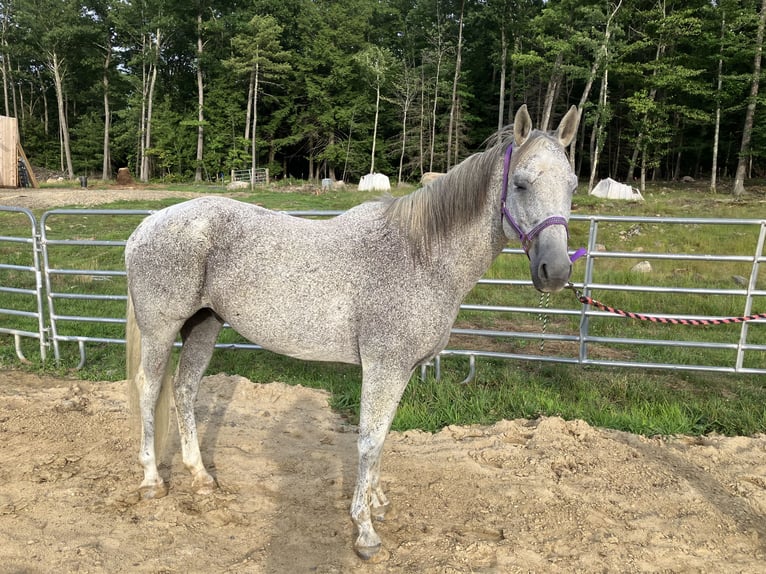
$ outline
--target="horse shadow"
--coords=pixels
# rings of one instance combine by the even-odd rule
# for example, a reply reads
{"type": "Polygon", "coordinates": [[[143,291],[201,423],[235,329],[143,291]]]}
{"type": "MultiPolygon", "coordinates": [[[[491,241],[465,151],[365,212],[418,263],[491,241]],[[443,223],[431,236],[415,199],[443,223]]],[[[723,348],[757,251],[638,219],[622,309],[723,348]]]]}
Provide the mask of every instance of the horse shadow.
{"type": "MultiPolygon", "coordinates": [[[[280,391],[292,402],[288,408],[271,406],[262,402],[243,403],[243,398],[252,397],[247,379],[236,377],[203,378],[195,410],[199,426],[200,447],[204,463],[217,482],[228,511],[242,514],[242,539],[249,539],[249,547],[240,554],[227,557],[233,568],[258,560],[264,572],[322,571],[359,566],[353,550],[354,528],[349,516],[349,509],[353,493],[357,462],[356,437],[353,427],[345,425],[340,415],[328,414],[328,404],[319,412],[316,398],[304,397],[293,400],[290,388],[280,384],[274,401],[281,401],[280,391]]],[[[176,428],[168,445],[174,452],[170,463],[173,469],[183,468],[180,458],[180,441],[176,428]]],[[[190,482],[189,475],[172,472],[178,490],[185,490],[190,482]]]]}

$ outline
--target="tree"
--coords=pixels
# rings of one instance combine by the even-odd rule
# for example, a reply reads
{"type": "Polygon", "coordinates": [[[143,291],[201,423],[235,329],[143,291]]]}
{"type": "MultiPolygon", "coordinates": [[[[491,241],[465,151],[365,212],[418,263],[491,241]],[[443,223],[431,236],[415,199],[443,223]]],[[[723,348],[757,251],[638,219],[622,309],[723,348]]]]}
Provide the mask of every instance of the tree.
{"type": "Polygon", "coordinates": [[[407,142],[409,113],[415,101],[418,90],[418,79],[411,63],[405,57],[402,61],[395,64],[395,70],[393,74],[392,84],[394,96],[385,98],[386,100],[395,104],[401,109],[401,145],[399,155],[397,185],[402,185],[403,179],[404,162],[407,149],[407,142]]]}
{"type": "MultiPolygon", "coordinates": [[[[458,96],[458,87],[461,71],[461,63],[463,43],[463,22],[464,16],[465,0],[461,0],[460,9],[460,13],[458,21],[458,38],[456,50],[456,55],[455,68],[453,80],[447,140],[446,168],[449,169],[452,157],[453,127],[456,128],[457,124],[458,96]]],[[[455,146],[457,150],[457,137],[455,137],[455,146]]]]}
{"type": "Polygon", "coordinates": [[[198,123],[196,155],[195,182],[202,181],[202,166],[204,151],[204,86],[202,64],[202,60],[204,48],[203,35],[203,16],[204,2],[199,2],[197,12],[197,68],[196,72],[197,84],[198,102],[197,109],[198,113],[197,118],[198,123]]]}
{"type": "Polygon", "coordinates": [[[15,115],[15,110],[12,114],[9,102],[9,85],[11,81],[10,50],[8,39],[11,32],[11,16],[13,6],[11,2],[5,2],[0,7],[0,74],[2,75],[3,89],[4,115],[8,116],[15,115]]]}
{"type": "Polygon", "coordinates": [[[760,80],[762,51],[763,47],[764,30],[766,23],[766,0],[762,0],[759,22],[755,42],[755,52],[752,79],[744,125],[742,138],[733,191],[734,195],[738,196],[744,193],[744,184],[750,148],[750,141],[752,136],[754,119],[760,80]]]}
{"type": "Polygon", "coordinates": [[[10,0],[0,5],[0,111],[17,116],[23,144],[33,162],[68,174],[101,170],[107,178],[113,165],[133,165],[141,180],[157,176],[202,180],[208,167],[220,171],[266,161],[272,170],[301,177],[334,177],[337,168],[352,180],[368,171],[398,170],[400,181],[418,178],[425,170],[443,170],[481,147],[486,138],[507,122],[522,101],[541,125],[575,103],[582,110],[580,145],[569,156],[590,167],[591,177],[642,170],[642,178],[674,178],[680,174],[733,176],[741,158],[743,173],[764,173],[766,161],[759,151],[766,136],[766,116],[755,114],[754,40],[764,11],[758,0],[495,0],[197,0],[191,5],[174,0],[88,0],[10,0]],[[251,53],[275,26],[262,24],[266,14],[282,31],[277,35],[280,71],[251,53]],[[374,47],[389,55],[388,68],[362,81],[358,56],[374,47]],[[262,20],[256,31],[249,26],[255,15],[262,20]],[[749,145],[743,149],[742,138],[749,132],[749,145]]]}
{"type": "Polygon", "coordinates": [[[80,5],[72,0],[62,2],[55,0],[25,0],[17,5],[20,23],[27,33],[27,40],[37,47],[37,56],[50,74],[53,81],[57,104],[61,168],[71,180],[74,176],[70,139],[69,120],[67,109],[67,86],[69,79],[70,65],[74,66],[79,62],[77,69],[82,70],[83,58],[79,51],[81,47],[92,45],[92,28],[80,9],[80,5]]]}
{"type": "Polygon", "coordinates": [[[251,174],[255,171],[258,164],[257,145],[258,98],[263,86],[288,72],[292,67],[286,62],[287,53],[283,51],[280,42],[282,28],[273,16],[264,16],[256,15],[249,22],[245,32],[237,35],[232,39],[232,46],[235,56],[226,61],[226,65],[239,74],[248,74],[250,78],[249,106],[252,110],[251,147],[251,174]]]}
{"type": "Polygon", "coordinates": [[[375,165],[375,154],[381,96],[381,90],[391,67],[391,55],[388,50],[375,46],[371,46],[356,55],[355,60],[362,69],[364,74],[375,91],[375,109],[371,150],[370,168],[369,173],[374,173],[375,165]]]}
{"type": "Polygon", "coordinates": [[[95,40],[95,44],[102,54],[101,80],[103,92],[103,113],[104,121],[103,132],[102,163],[101,170],[103,179],[110,179],[112,175],[111,136],[111,122],[112,118],[110,94],[111,79],[115,72],[113,56],[117,39],[113,15],[115,7],[112,0],[94,1],[91,15],[92,24],[97,30],[97,36],[95,40]]]}

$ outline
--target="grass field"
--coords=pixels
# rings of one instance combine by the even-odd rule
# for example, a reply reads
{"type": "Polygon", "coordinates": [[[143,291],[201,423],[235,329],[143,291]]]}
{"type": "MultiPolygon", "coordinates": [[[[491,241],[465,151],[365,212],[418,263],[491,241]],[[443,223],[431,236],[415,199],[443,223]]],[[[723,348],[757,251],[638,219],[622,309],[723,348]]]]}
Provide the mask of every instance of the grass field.
{"type": "MultiPolygon", "coordinates": [[[[432,431],[449,424],[490,423],[502,418],[533,417],[542,414],[584,419],[592,424],[646,434],[702,433],[749,434],[766,431],[766,387],[763,376],[689,371],[603,368],[528,361],[481,360],[475,381],[465,386],[458,383],[467,374],[467,359],[447,356],[442,360],[442,380],[414,377],[402,401],[394,425],[397,429],[420,428],[432,431]]],[[[99,314],[108,317],[123,317],[122,249],[102,246],[51,245],[52,266],[61,271],[52,276],[51,290],[57,293],[56,311],[59,316],[93,315],[76,293],[89,292],[103,294],[99,314]],[[114,270],[114,275],[83,275],[68,271],[80,269],[114,270]]],[[[333,406],[354,419],[358,413],[360,369],[354,366],[297,361],[262,351],[236,351],[216,350],[209,372],[237,373],[257,382],[281,381],[330,390],[333,406]]],[[[649,188],[642,204],[623,204],[598,200],[581,192],[574,199],[574,214],[689,217],[758,218],[766,205],[766,197],[754,186],[742,200],[723,193],[712,195],[701,186],[656,186],[649,188]]],[[[732,253],[752,256],[757,226],[746,229],[693,225],[674,226],[671,231],[661,226],[643,225],[636,234],[630,225],[602,224],[598,237],[613,250],[640,253],[732,253]]],[[[63,344],[61,366],[39,360],[34,341],[24,341],[24,351],[34,364],[22,366],[15,357],[12,337],[0,334],[0,367],[24,368],[97,380],[118,380],[124,377],[124,347],[110,343],[88,344],[88,360],[82,371],[70,371],[79,359],[76,344],[63,344]]],[[[645,311],[729,316],[742,313],[734,298],[617,292],[608,294],[610,305],[645,311]]],[[[662,262],[656,265],[651,282],[678,288],[730,288],[733,275],[749,277],[751,263],[662,262]]],[[[81,214],[51,216],[46,223],[46,237],[51,240],[66,238],[125,240],[143,215],[90,217],[81,214]]],[[[279,189],[254,191],[245,200],[280,210],[345,209],[374,196],[349,190],[317,195],[307,192],[286,193],[279,189]]],[[[729,360],[729,352],[679,346],[670,348],[602,346],[598,351],[660,362],[715,364],[729,360]]],[[[0,263],[13,267],[0,269],[0,285],[29,290],[34,287],[34,274],[22,269],[32,265],[32,251],[19,243],[0,242],[0,263]]],[[[503,289],[482,284],[471,293],[466,302],[495,305],[535,305],[539,296],[531,287],[503,289]]],[[[590,332],[599,336],[667,337],[666,326],[593,319],[590,332]]],[[[121,339],[122,323],[62,321],[62,333],[121,339]]],[[[462,312],[458,324],[484,328],[532,320],[514,315],[462,312]]],[[[609,260],[598,266],[595,282],[625,284],[635,280],[620,261],[609,260]]],[[[523,258],[500,257],[488,273],[488,277],[528,276],[523,258]]],[[[22,215],[0,213],[0,236],[28,235],[29,222],[22,215]]],[[[34,300],[26,294],[0,292],[0,308],[34,310],[34,300]]],[[[671,337],[717,340],[731,327],[692,332],[674,326],[671,337]]],[[[155,210],[176,202],[172,199],[153,202],[119,202],[102,207],[111,209],[155,210]]],[[[0,326],[37,331],[33,318],[0,314],[0,326]]],[[[588,229],[587,222],[572,224],[570,246],[586,245],[588,229]]],[[[550,329],[577,332],[578,318],[555,317],[550,329]]],[[[519,340],[496,342],[519,353],[532,343],[519,340]]],[[[218,188],[178,185],[177,190],[219,194],[218,188]]],[[[556,295],[556,304],[576,308],[579,304],[569,295],[556,295]]],[[[756,340],[766,345],[764,325],[753,326],[756,340]]],[[[766,365],[762,352],[751,359],[753,366],[766,365]]],[[[225,341],[239,341],[234,332],[222,334],[225,341]]],[[[577,266],[573,280],[581,280],[582,268],[577,266]]],[[[766,278],[758,277],[758,288],[762,290],[766,278]]]]}

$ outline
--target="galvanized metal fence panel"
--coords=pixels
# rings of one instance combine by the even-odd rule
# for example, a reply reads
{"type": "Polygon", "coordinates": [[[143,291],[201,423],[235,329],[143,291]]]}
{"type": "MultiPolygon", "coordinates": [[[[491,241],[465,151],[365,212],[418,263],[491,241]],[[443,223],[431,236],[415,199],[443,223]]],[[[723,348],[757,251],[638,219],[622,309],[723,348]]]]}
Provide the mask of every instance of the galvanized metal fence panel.
{"type": "MultiPolygon", "coordinates": [[[[469,367],[468,381],[474,376],[477,358],[497,360],[513,359],[617,367],[698,370],[733,373],[766,373],[766,321],[759,320],[720,330],[723,335],[710,338],[712,331],[693,327],[661,329],[647,326],[646,334],[626,336],[623,325],[626,319],[581,304],[568,292],[554,295],[548,308],[532,288],[524,253],[516,247],[504,249],[497,264],[477,284],[488,296],[478,303],[471,294],[464,304],[450,344],[441,357],[466,357],[469,367]],[[699,362],[695,350],[713,351],[723,355],[718,361],[699,362]],[[666,358],[668,350],[678,350],[676,357],[666,358]]],[[[690,310],[680,314],[672,308],[662,309],[663,317],[671,315],[704,320],[719,318],[696,311],[694,302],[710,297],[725,298],[742,316],[766,308],[763,269],[766,222],[762,220],[607,216],[575,214],[571,221],[572,236],[586,239],[588,255],[575,264],[573,284],[587,296],[609,301],[638,294],[681,302],[690,310]],[[676,226],[727,226],[746,236],[747,253],[658,253],[608,249],[600,245],[610,225],[629,230],[641,225],[668,233],[676,226]],[[699,281],[699,286],[689,285],[689,277],[677,284],[665,274],[635,274],[627,271],[635,260],[662,264],[703,265],[715,271],[717,266],[738,266],[746,276],[742,285],[736,285],[728,277],[699,281]]],[[[40,324],[40,332],[18,335],[33,336],[52,347],[56,361],[62,361],[62,344],[77,344],[80,356],[79,367],[86,361],[86,343],[123,344],[125,270],[113,262],[121,259],[125,240],[140,219],[152,212],[145,210],[52,210],[43,214],[38,232],[32,217],[31,235],[24,240],[33,245],[38,234],[42,259],[37,272],[45,279],[40,290],[48,304],[47,325],[40,324]],[[106,233],[99,237],[79,236],[77,218],[95,218],[108,224],[120,220],[123,233],[119,238],[106,233]],[[100,254],[82,259],[83,265],[70,269],[72,250],[88,251],[95,248],[100,254]],[[72,312],[65,309],[70,302],[87,311],[72,312]],[[106,269],[99,262],[110,260],[106,269]]],[[[261,348],[225,331],[217,347],[229,349],[257,349],[261,348]]],[[[304,217],[329,217],[340,211],[310,210],[289,213],[304,217]]],[[[434,364],[437,376],[442,372],[439,357],[434,364]]],[[[652,309],[630,309],[647,313],[652,309]]]]}
{"type": "Polygon", "coordinates": [[[40,253],[39,236],[37,222],[34,215],[30,210],[23,208],[0,206],[0,211],[7,213],[15,213],[29,221],[29,234],[25,236],[16,236],[0,235],[0,245],[9,244],[22,246],[22,251],[28,250],[31,265],[4,262],[0,261],[0,270],[30,276],[33,286],[29,287],[19,287],[19,282],[9,273],[0,274],[0,293],[7,296],[0,300],[0,319],[3,315],[29,318],[37,324],[37,331],[6,327],[0,322],[0,333],[13,336],[16,354],[21,361],[27,361],[21,346],[22,337],[37,339],[39,346],[39,351],[42,361],[46,358],[45,324],[44,320],[42,275],[39,257],[40,253]],[[15,301],[19,298],[32,300],[32,309],[15,301]],[[13,281],[14,285],[4,284],[13,281]]]}
{"type": "MultiPolygon", "coordinates": [[[[57,364],[61,359],[61,343],[68,342],[76,343],[79,349],[80,359],[77,367],[81,368],[86,362],[86,343],[124,343],[124,338],[120,336],[109,337],[94,335],[64,335],[61,328],[65,323],[97,323],[101,325],[124,325],[126,319],[121,315],[115,316],[71,314],[60,311],[63,301],[119,301],[124,312],[127,298],[124,290],[119,294],[94,292],[94,289],[76,289],[100,280],[106,283],[115,278],[124,278],[126,273],[123,267],[115,269],[97,269],[86,266],[89,261],[86,257],[78,258],[84,266],[76,268],[60,267],[55,257],[57,248],[80,248],[84,251],[96,247],[122,251],[128,236],[134,226],[130,226],[125,232],[124,238],[111,240],[73,236],[69,226],[65,232],[59,230],[59,222],[66,218],[112,217],[131,218],[137,224],[153,211],[146,210],[81,209],[56,209],[43,213],[40,224],[44,274],[50,332],[50,341],[57,364]],[[60,278],[68,278],[76,281],[56,281],[60,278]],[[70,237],[61,237],[62,233],[69,233],[70,237]]],[[[72,257],[67,257],[67,262],[72,261],[72,257]]]]}
{"type": "MultiPolygon", "coordinates": [[[[569,223],[574,235],[587,237],[587,257],[575,263],[573,285],[585,295],[608,302],[614,294],[639,293],[667,297],[674,294],[680,300],[696,297],[726,297],[739,299],[738,316],[749,315],[758,310],[766,313],[766,292],[763,288],[765,278],[761,265],[765,260],[766,220],[582,215],[574,214],[569,223]],[[735,229],[746,228],[753,237],[750,254],[704,253],[655,253],[640,251],[610,250],[600,243],[605,222],[629,228],[637,225],[664,226],[671,230],[675,226],[724,226],[735,229]],[[739,287],[731,277],[717,278],[716,283],[729,282],[731,287],[694,287],[652,283],[656,273],[629,273],[632,264],[639,261],[660,262],[700,262],[710,266],[718,264],[740,264],[748,269],[744,284],[739,287]],[[595,272],[607,262],[623,266],[630,282],[600,282],[595,272]]],[[[766,321],[760,319],[736,325],[737,333],[720,341],[694,337],[694,333],[711,332],[720,328],[672,327],[664,328],[660,336],[633,337],[594,334],[592,322],[596,319],[619,325],[631,320],[586,305],[543,307],[527,305],[494,305],[465,303],[461,310],[511,316],[579,318],[577,329],[562,327],[545,330],[538,326],[526,330],[466,328],[453,328],[453,334],[480,336],[489,339],[533,341],[544,345],[551,342],[577,347],[574,351],[554,353],[525,347],[531,351],[447,348],[441,356],[468,356],[471,360],[468,381],[475,372],[475,358],[528,360],[598,366],[708,371],[732,373],[766,373],[766,321]],[[611,344],[635,349],[642,347],[678,348],[693,358],[693,349],[728,351],[732,358],[727,365],[634,358],[632,353],[616,353],[612,356],[600,356],[593,351],[611,344]],[[751,366],[745,365],[745,354],[752,355],[751,366]],[[758,325],[757,340],[749,333],[758,325]]],[[[479,285],[502,286],[506,288],[533,286],[526,273],[517,278],[481,278],[479,285]]],[[[678,318],[708,321],[725,317],[695,313],[679,313],[670,308],[664,312],[652,314],[658,318],[678,318]]],[[[554,296],[558,306],[574,298],[566,292],[554,296]]],[[[501,256],[522,256],[522,249],[506,248],[501,256]]],[[[647,312],[646,308],[629,310],[647,312]]]]}

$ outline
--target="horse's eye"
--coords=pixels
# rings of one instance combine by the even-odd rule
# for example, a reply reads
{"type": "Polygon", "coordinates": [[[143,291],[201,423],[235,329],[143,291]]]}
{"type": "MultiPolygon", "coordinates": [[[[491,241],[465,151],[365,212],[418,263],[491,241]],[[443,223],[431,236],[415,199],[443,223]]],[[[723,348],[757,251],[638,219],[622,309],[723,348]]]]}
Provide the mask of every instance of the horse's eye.
{"type": "Polygon", "coordinates": [[[523,181],[515,181],[514,184],[515,189],[519,192],[523,193],[527,191],[528,187],[528,186],[527,182],[523,181]]]}

